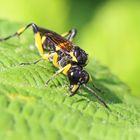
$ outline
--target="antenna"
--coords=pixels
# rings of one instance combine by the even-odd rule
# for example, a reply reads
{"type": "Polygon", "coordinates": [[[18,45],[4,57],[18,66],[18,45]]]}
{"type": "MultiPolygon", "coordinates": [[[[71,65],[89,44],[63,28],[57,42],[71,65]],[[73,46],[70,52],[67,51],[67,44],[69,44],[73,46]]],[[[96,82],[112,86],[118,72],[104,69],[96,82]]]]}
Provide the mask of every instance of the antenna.
{"type": "Polygon", "coordinates": [[[103,101],[101,97],[98,96],[96,92],[89,87],[84,84],[82,85],[89,91],[97,98],[98,102],[108,109],[110,112],[111,110],[107,104],[103,101]]]}

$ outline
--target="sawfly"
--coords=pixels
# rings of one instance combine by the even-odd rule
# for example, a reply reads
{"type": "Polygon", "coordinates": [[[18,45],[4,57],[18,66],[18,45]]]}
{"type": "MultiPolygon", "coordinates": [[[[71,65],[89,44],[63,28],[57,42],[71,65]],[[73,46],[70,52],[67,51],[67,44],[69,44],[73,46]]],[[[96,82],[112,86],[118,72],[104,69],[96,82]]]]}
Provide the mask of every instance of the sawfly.
{"type": "MultiPolygon", "coordinates": [[[[0,41],[4,41],[16,36],[20,36],[24,31],[30,27],[32,27],[34,33],[36,46],[41,57],[42,58],[32,63],[35,64],[41,60],[48,60],[53,63],[54,66],[58,68],[58,71],[45,83],[48,84],[54,78],[59,74],[62,73],[67,76],[70,84],[69,86],[70,96],[71,96],[75,95],[80,87],[81,86],[82,86],[94,95],[101,104],[108,109],[110,109],[109,108],[105,102],[99,97],[95,91],[86,85],[88,83],[89,79],[89,75],[87,71],[83,69],[86,66],[88,58],[88,54],[82,49],[78,46],[75,45],[72,41],[75,36],[77,32],[76,29],[72,29],[65,33],[61,35],[53,31],[40,27],[33,23],[31,23],[26,26],[21,28],[16,32],[15,33],[4,38],[1,38],[0,41]]],[[[22,65],[27,64],[32,64],[30,63],[22,63],[22,65]]]]}

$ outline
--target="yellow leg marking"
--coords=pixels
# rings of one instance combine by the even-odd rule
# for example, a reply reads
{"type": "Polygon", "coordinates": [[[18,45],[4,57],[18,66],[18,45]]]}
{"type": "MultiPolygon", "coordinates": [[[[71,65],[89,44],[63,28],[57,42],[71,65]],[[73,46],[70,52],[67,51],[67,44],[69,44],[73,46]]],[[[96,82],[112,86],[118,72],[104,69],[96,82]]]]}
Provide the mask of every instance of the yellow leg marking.
{"type": "Polygon", "coordinates": [[[69,33],[70,32],[66,32],[60,35],[63,37],[64,37],[68,35],[69,33]]]}
{"type": "Polygon", "coordinates": [[[62,49],[58,46],[55,47],[57,52],[59,50],[62,49]]]}
{"type": "Polygon", "coordinates": [[[63,74],[67,75],[68,70],[71,68],[71,64],[69,64],[65,66],[63,72],[63,74]]]}
{"type": "Polygon", "coordinates": [[[43,54],[42,57],[44,60],[48,60],[50,56],[50,54],[46,53],[47,54],[43,54]]]}
{"type": "Polygon", "coordinates": [[[55,73],[58,74],[62,72],[63,72],[63,74],[67,75],[67,71],[70,69],[71,65],[72,64],[67,64],[66,66],[60,69],[55,73]]]}
{"type": "Polygon", "coordinates": [[[74,85],[71,91],[73,93],[78,89],[79,85],[74,85]]]}
{"type": "Polygon", "coordinates": [[[53,58],[53,63],[55,67],[56,67],[60,66],[58,64],[58,55],[55,51],[53,58]]]}
{"type": "Polygon", "coordinates": [[[17,34],[20,34],[25,31],[26,27],[24,27],[20,28],[17,32],[17,34]]]}
{"type": "Polygon", "coordinates": [[[42,39],[42,45],[46,39],[46,36],[43,36],[42,39]]]}
{"type": "Polygon", "coordinates": [[[43,56],[43,49],[42,44],[41,37],[39,32],[38,31],[35,35],[35,39],[38,50],[41,56],[43,56]]]}
{"type": "Polygon", "coordinates": [[[60,74],[62,71],[64,74],[67,74],[67,72],[70,68],[71,67],[71,64],[66,65],[66,66],[60,69],[46,82],[46,86],[50,81],[52,81],[57,75],[60,74]],[[64,71],[66,71],[64,72],[64,71]],[[66,72],[66,73],[65,72],[66,72]]]}
{"type": "Polygon", "coordinates": [[[77,60],[73,53],[74,52],[70,52],[70,56],[71,56],[73,61],[77,62],[77,60]]]}

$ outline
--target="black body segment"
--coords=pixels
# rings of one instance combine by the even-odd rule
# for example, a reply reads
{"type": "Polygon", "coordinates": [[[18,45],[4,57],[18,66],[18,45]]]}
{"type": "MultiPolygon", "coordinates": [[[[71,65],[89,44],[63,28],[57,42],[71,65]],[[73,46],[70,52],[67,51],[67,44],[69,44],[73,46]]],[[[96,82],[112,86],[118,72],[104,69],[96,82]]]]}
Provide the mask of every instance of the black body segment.
{"type": "Polygon", "coordinates": [[[79,47],[77,46],[75,46],[73,50],[74,56],[76,57],[78,65],[83,66],[85,66],[88,59],[88,54],[83,50],[79,47]]]}

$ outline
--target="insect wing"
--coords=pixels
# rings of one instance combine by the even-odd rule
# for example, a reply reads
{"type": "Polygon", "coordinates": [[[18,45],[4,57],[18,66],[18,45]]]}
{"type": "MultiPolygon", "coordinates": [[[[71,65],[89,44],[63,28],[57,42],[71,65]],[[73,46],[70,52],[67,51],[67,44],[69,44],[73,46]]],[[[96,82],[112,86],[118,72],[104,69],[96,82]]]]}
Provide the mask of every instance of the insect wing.
{"type": "Polygon", "coordinates": [[[72,42],[69,41],[65,38],[58,34],[54,32],[49,30],[45,30],[45,35],[48,40],[50,43],[51,44],[53,44],[59,47],[65,51],[66,51],[70,52],[73,47],[73,46],[72,42]]]}

